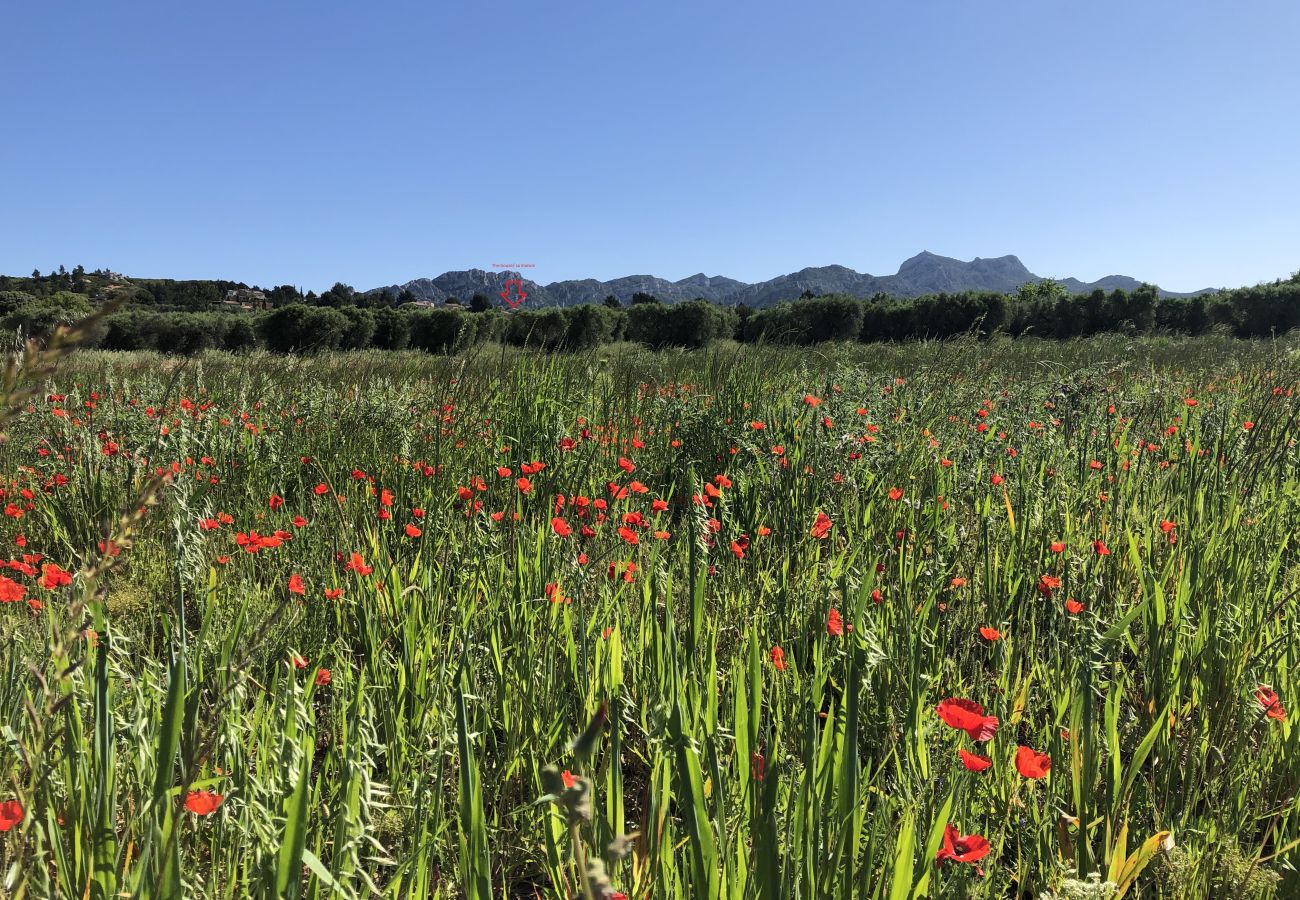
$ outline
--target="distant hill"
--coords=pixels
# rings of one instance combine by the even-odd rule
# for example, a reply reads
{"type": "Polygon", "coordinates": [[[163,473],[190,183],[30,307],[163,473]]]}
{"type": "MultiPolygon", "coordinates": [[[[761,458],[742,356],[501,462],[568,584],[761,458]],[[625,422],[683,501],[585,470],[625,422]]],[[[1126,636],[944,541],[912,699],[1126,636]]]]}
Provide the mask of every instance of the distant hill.
{"type": "MultiPolygon", "coordinates": [[[[905,261],[895,275],[875,276],[837,265],[812,267],[757,283],[745,283],[732,278],[697,274],[674,282],[651,275],[633,275],[606,281],[591,279],[559,281],[543,286],[511,270],[489,272],[479,269],[446,272],[434,278],[424,278],[376,289],[393,293],[409,290],[418,300],[441,302],[453,296],[465,303],[477,292],[494,299],[509,279],[523,279],[530,306],[567,306],[599,302],[611,294],[625,304],[637,293],[650,294],[669,304],[699,298],[731,305],[744,304],[757,309],[800,297],[805,291],[818,295],[841,294],[863,298],[880,294],[902,297],[913,297],[944,292],[976,291],[1013,292],[1022,285],[1042,280],[1013,255],[964,261],[942,256],[925,251],[905,261]]],[[[1072,293],[1088,293],[1096,289],[1132,291],[1143,282],[1129,276],[1111,275],[1090,283],[1074,278],[1056,279],[1072,293]]],[[[1187,294],[1161,291],[1162,296],[1190,296],[1211,291],[1207,289],[1187,294]]]]}

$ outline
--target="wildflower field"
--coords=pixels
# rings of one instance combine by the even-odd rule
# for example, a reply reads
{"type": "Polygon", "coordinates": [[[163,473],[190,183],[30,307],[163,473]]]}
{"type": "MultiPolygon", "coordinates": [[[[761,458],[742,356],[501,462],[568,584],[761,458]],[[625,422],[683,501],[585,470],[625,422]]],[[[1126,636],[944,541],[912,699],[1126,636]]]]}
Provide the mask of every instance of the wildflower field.
{"type": "Polygon", "coordinates": [[[308,358],[212,355],[186,361],[139,354],[76,353],[10,370],[3,418],[0,623],[0,897],[580,897],[597,898],[1300,897],[1300,763],[1300,551],[1300,356],[1293,342],[1109,337],[1077,342],[1005,341],[787,349],[753,346],[656,353],[619,345],[572,356],[479,346],[469,356],[363,353],[308,358]]]}

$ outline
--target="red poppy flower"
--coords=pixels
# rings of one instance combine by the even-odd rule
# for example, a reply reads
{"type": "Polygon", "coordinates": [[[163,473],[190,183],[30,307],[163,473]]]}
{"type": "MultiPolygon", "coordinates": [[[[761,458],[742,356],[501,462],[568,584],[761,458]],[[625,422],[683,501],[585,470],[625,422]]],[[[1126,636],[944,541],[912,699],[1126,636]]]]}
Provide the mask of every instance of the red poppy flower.
{"type": "Polygon", "coordinates": [[[573,788],[576,783],[576,777],[567,769],[562,772],[562,779],[565,789],[573,788]]]}
{"type": "Polygon", "coordinates": [[[292,573],[288,581],[288,590],[292,593],[300,595],[305,595],[305,586],[299,574],[292,573]]]}
{"type": "Polygon", "coordinates": [[[841,615],[837,609],[832,608],[829,612],[827,626],[827,633],[831,636],[839,636],[843,634],[844,630],[841,615]]]}
{"type": "Polygon", "coordinates": [[[774,667],[778,671],[784,671],[787,667],[784,651],[778,644],[771,649],[770,654],[774,667]]]}
{"type": "Polygon", "coordinates": [[[995,486],[1003,484],[1003,476],[999,474],[994,474],[991,478],[991,483],[995,486]]]}
{"type": "Polygon", "coordinates": [[[1000,724],[997,717],[984,715],[984,708],[976,702],[962,698],[949,698],[940,702],[935,711],[944,723],[955,729],[965,731],[972,740],[979,742],[986,741],[992,738],[1000,724]]]}
{"type": "Polygon", "coordinates": [[[353,571],[362,576],[368,575],[373,571],[373,567],[366,565],[363,558],[360,554],[354,552],[350,554],[350,558],[345,567],[346,570],[353,571]]]}
{"type": "Polygon", "coordinates": [[[284,498],[277,494],[272,494],[269,499],[268,503],[269,509],[276,510],[282,507],[284,503],[284,498]]]}
{"type": "Polygon", "coordinates": [[[315,676],[315,685],[319,687],[329,686],[331,679],[331,671],[323,668],[318,670],[315,676]]]}
{"type": "Polygon", "coordinates": [[[25,812],[20,802],[16,798],[0,803],[0,832],[6,832],[23,821],[25,812]]]}
{"type": "Polygon", "coordinates": [[[295,651],[290,654],[290,661],[295,669],[302,669],[307,667],[309,661],[303,656],[295,651]]]}
{"type": "Polygon", "coordinates": [[[326,599],[333,600],[340,598],[343,594],[343,589],[339,588],[328,588],[323,590],[323,593],[326,599]]]}
{"type": "Polygon", "coordinates": [[[1285,721],[1287,713],[1276,692],[1260,684],[1255,690],[1254,695],[1255,699],[1266,712],[1268,717],[1279,721],[1285,721]]]}
{"type": "Polygon", "coordinates": [[[214,812],[224,801],[224,796],[209,790],[191,791],[186,796],[185,805],[188,810],[198,815],[207,816],[214,812]]]}
{"type": "Polygon", "coordinates": [[[52,563],[46,563],[42,569],[42,579],[41,583],[43,587],[50,590],[70,584],[72,580],[71,574],[56,564],[52,563]]]}
{"type": "Polygon", "coordinates": [[[829,516],[824,512],[818,512],[813,526],[810,532],[811,536],[817,539],[824,539],[828,536],[833,524],[829,516]]]}
{"type": "Polygon", "coordinates": [[[996,628],[985,626],[979,629],[979,632],[983,638],[991,642],[999,640],[1002,635],[996,628]]]}
{"type": "Polygon", "coordinates": [[[1040,753],[1025,745],[1018,745],[1015,761],[1017,769],[1024,778],[1037,779],[1046,776],[1051,766],[1051,760],[1049,755],[1045,753],[1040,753]]]}
{"type": "Polygon", "coordinates": [[[0,576],[0,602],[17,602],[23,600],[26,593],[26,587],[23,585],[5,576],[0,576]]]}
{"type": "Polygon", "coordinates": [[[1053,541],[1051,544],[1051,549],[1053,553],[1062,553],[1066,548],[1065,542],[1059,541],[1053,541]]]}
{"type": "Polygon", "coordinates": [[[1084,610],[1084,604],[1072,598],[1068,598],[1065,603],[1065,607],[1068,613],[1072,615],[1076,615],[1084,610]]]}
{"type": "Polygon", "coordinates": [[[901,488],[893,487],[888,491],[888,497],[890,501],[899,501],[903,496],[904,492],[901,488]]]}
{"type": "Polygon", "coordinates": [[[1106,544],[1102,540],[1098,539],[1093,541],[1093,546],[1095,551],[1098,556],[1106,556],[1110,555],[1110,551],[1106,544]]]}
{"type": "Polygon", "coordinates": [[[532,491],[532,484],[529,478],[525,477],[521,477],[516,480],[516,487],[521,493],[528,494],[532,491]]]}
{"type": "Polygon", "coordinates": [[[968,770],[974,772],[981,772],[989,768],[992,764],[991,758],[967,751],[963,748],[959,748],[959,756],[964,767],[968,770]]]}
{"type": "Polygon", "coordinates": [[[986,857],[990,851],[989,842],[984,837],[977,835],[960,835],[957,828],[950,824],[946,824],[941,848],[936,852],[935,863],[938,867],[945,859],[961,863],[972,864],[986,857]]]}

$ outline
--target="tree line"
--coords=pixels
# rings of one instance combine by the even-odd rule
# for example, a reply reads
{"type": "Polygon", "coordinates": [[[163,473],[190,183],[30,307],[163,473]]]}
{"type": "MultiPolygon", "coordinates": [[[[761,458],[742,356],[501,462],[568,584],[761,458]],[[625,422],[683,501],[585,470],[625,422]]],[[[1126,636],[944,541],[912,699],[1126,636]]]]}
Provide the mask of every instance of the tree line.
{"type": "MultiPolygon", "coordinates": [[[[444,354],[488,342],[555,350],[580,350],[615,341],[631,341],[650,347],[700,348],[718,339],[804,345],[830,341],[900,341],[1000,334],[1065,339],[1106,333],[1195,335],[1214,330],[1245,338],[1268,337],[1300,327],[1300,273],[1288,280],[1191,297],[1161,297],[1154,286],[1070,296],[1051,280],[1023,286],[1017,293],[961,292],[906,299],[879,295],[868,299],[809,295],[759,310],[719,305],[701,300],[666,305],[648,294],[637,294],[627,307],[611,296],[599,304],[508,311],[479,293],[465,306],[451,302],[439,307],[405,301],[394,294],[359,294],[341,283],[318,297],[288,287],[271,289],[276,301],[256,311],[215,307],[212,300],[234,282],[134,281],[134,290],[149,292],[147,303],[132,295],[119,311],[103,319],[90,343],[110,350],[150,350],[172,354],[193,354],[209,348],[239,351],[261,348],[284,354],[358,349],[415,350],[444,354]]],[[[105,297],[62,288],[34,292],[10,289],[0,280],[0,325],[31,336],[86,316],[105,297]]],[[[56,281],[89,284],[101,273],[73,273],[43,276],[56,281]]]]}

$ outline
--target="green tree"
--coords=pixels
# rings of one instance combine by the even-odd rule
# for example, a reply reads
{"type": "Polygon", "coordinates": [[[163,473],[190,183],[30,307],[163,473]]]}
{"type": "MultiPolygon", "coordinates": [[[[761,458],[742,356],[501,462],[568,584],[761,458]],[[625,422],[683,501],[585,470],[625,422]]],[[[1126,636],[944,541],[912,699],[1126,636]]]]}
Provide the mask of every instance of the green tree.
{"type": "Polygon", "coordinates": [[[347,320],[347,327],[340,340],[339,348],[345,350],[354,350],[365,349],[370,346],[376,328],[376,324],[373,312],[369,309],[358,307],[348,307],[340,310],[347,320]]]}
{"type": "Polygon", "coordinates": [[[371,340],[372,346],[378,349],[394,351],[404,350],[409,346],[411,332],[409,317],[406,311],[391,307],[384,307],[375,311],[374,316],[375,327],[371,340]]]}
{"type": "Polygon", "coordinates": [[[356,305],[356,291],[350,286],[340,282],[334,284],[329,290],[323,293],[318,301],[318,305],[337,308],[356,305]]]}
{"type": "Polygon", "coordinates": [[[273,311],[262,319],[260,331],[269,350],[284,353],[314,353],[338,348],[350,326],[348,318],[337,309],[292,304],[273,311]]]}
{"type": "Polygon", "coordinates": [[[268,303],[273,309],[293,303],[302,303],[302,292],[294,285],[280,285],[271,289],[267,294],[268,303]]]}
{"type": "Polygon", "coordinates": [[[1137,331],[1143,333],[1153,330],[1155,323],[1155,309],[1159,296],[1158,289],[1153,285],[1144,283],[1128,295],[1128,307],[1126,317],[1137,331]]]}

